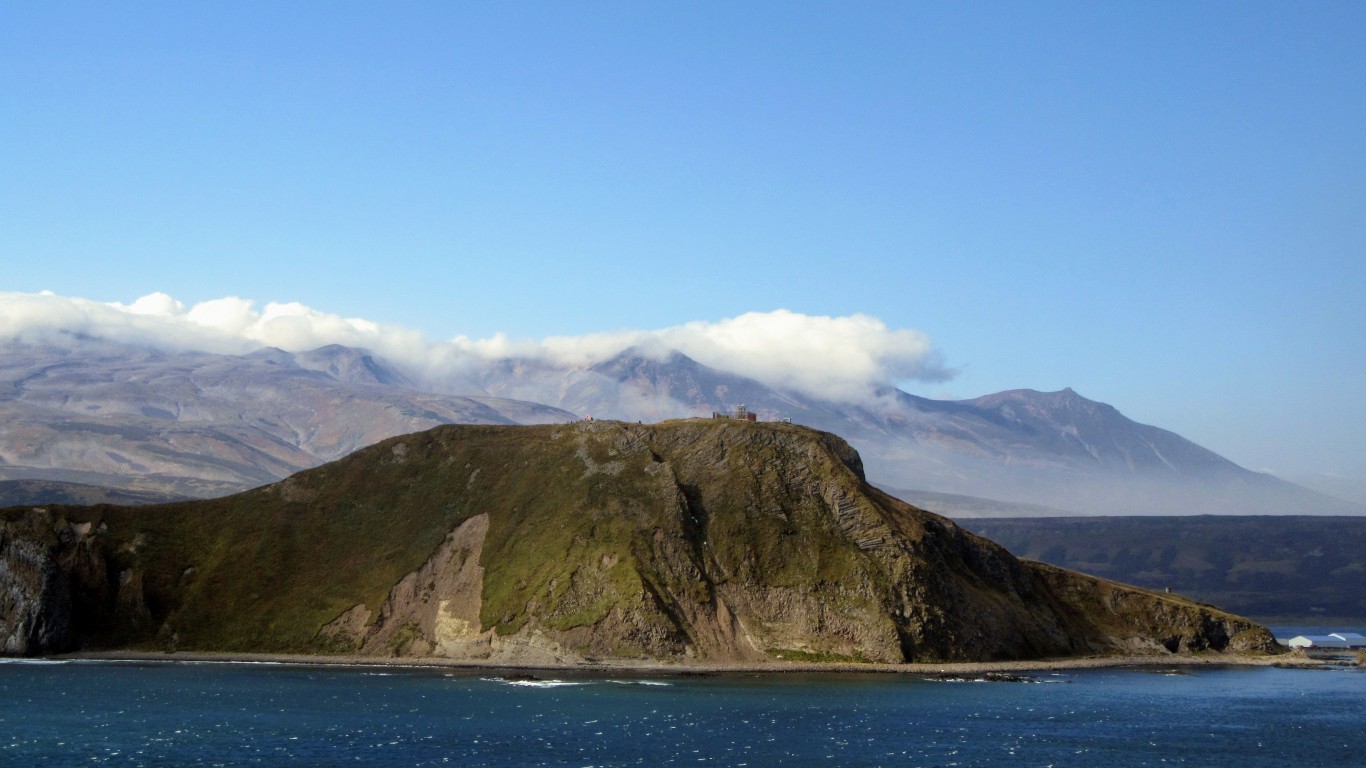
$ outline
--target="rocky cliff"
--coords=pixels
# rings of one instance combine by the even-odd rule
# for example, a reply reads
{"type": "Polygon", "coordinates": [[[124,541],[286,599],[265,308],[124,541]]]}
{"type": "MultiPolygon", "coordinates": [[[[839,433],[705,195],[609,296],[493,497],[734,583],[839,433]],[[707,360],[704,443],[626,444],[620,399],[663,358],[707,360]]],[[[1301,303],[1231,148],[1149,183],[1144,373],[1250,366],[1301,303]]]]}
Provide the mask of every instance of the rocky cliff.
{"type": "Polygon", "coordinates": [[[225,498],[137,508],[102,506],[7,510],[0,536],[0,608],[6,653],[34,653],[71,648],[124,647],[235,651],[311,651],[533,662],[609,658],[862,661],[995,660],[1114,652],[1255,651],[1275,647],[1264,628],[1209,607],[1026,561],[942,518],[885,495],[866,483],[858,454],[836,436],[792,425],[687,419],[655,425],[596,422],[528,427],[451,426],[396,438],[273,485],[225,498]]]}

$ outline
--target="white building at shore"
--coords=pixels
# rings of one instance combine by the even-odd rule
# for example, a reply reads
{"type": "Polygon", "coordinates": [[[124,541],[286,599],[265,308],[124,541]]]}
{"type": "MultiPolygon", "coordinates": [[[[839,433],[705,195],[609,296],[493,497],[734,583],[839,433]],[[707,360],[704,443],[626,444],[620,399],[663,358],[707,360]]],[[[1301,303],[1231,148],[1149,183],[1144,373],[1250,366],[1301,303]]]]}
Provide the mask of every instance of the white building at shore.
{"type": "Polygon", "coordinates": [[[1358,633],[1341,632],[1325,635],[1301,635],[1290,639],[1287,644],[1292,648],[1344,650],[1350,650],[1366,648],[1366,637],[1358,633]]]}

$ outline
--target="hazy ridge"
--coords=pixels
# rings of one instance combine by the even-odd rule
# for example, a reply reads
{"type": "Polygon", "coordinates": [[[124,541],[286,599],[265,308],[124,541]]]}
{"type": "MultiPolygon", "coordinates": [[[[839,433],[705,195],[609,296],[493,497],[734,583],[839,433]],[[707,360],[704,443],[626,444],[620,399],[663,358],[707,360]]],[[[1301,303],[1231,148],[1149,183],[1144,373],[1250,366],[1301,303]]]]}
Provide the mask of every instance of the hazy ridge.
{"type": "Polygon", "coordinates": [[[1051,393],[1016,390],[964,401],[938,401],[887,388],[857,399],[823,400],[706,366],[676,351],[631,349],[605,361],[577,367],[541,359],[510,358],[465,368],[459,378],[430,381],[360,349],[333,346],[295,354],[270,348],[243,355],[160,351],[128,344],[72,337],[62,344],[6,344],[0,360],[0,413],[8,427],[0,436],[0,479],[44,479],[204,497],[259,485],[346,454],[386,437],[448,423],[561,423],[585,416],[647,422],[728,411],[742,404],[766,420],[786,419],[842,435],[858,448],[874,482],[913,493],[950,494],[1082,514],[1362,514],[1364,508],[1240,467],[1168,431],[1133,422],[1113,408],[1067,390],[1051,393]]]}
{"type": "Polygon", "coordinates": [[[1151,517],[960,519],[962,525],[1007,547],[1013,554],[1153,589],[1168,589],[1269,623],[1316,624],[1335,622],[1354,627],[1366,622],[1366,518],[1351,517],[1265,516],[1167,516],[1151,517]]]}

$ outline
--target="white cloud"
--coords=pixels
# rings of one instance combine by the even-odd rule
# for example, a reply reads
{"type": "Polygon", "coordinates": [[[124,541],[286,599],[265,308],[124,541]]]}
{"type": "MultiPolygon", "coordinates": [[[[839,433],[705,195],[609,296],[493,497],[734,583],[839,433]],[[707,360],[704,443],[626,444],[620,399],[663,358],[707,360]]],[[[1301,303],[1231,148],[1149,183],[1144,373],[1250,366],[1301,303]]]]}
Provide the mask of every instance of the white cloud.
{"type": "MultiPolygon", "coordinates": [[[[143,315],[166,315],[183,313],[186,309],[181,302],[162,292],[157,292],[142,297],[126,308],[129,313],[143,315]]],[[[113,306],[123,309],[122,305],[114,304],[113,306]]]]}
{"type": "Polygon", "coordinates": [[[658,337],[666,344],[706,364],[745,375],[765,383],[835,399],[862,399],[872,387],[906,379],[943,380],[949,376],[927,335],[915,330],[892,330],[877,318],[860,314],[842,317],[812,316],[779,310],[765,313],[753,312],[718,322],[695,322],[658,332],[658,337]]]}
{"type": "Polygon", "coordinates": [[[647,354],[662,354],[673,348],[707,365],[819,397],[841,400],[866,399],[875,387],[909,379],[940,381],[951,377],[925,333],[907,329],[890,329],[881,319],[861,314],[839,317],[805,315],[784,310],[753,312],[718,321],[700,321],[654,331],[626,331],[534,340],[513,340],[502,334],[476,341],[465,337],[433,342],[415,330],[322,312],[298,303],[268,303],[259,311],[253,301],[232,296],[188,306],[163,293],[152,293],[126,305],[44,294],[0,293],[0,338],[50,342],[74,334],[180,350],[243,353],[266,345],[297,352],[330,344],[367,348],[427,380],[453,379],[452,374],[489,360],[528,358],[581,367],[605,360],[632,346],[647,354]]]}

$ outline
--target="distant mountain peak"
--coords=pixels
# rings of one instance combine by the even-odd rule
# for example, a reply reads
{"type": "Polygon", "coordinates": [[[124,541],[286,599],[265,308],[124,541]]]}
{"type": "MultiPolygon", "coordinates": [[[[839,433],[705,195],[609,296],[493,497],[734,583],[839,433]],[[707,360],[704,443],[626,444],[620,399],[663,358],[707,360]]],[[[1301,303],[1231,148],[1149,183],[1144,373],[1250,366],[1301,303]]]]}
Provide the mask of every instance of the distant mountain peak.
{"type": "Polygon", "coordinates": [[[1111,405],[1085,397],[1069,387],[1060,390],[1047,392],[1030,389],[1014,389],[988,395],[962,402],[981,408],[997,410],[1017,405],[1036,413],[1057,416],[1067,413],[1080,413],[1099,418],[1129,420],[1111,405]]]}
{"type": "Polygon", "coordinates": [[[629,362],[651,362],[663,365],[683,365],[698,366],[703,365],[677,349],[654,342],[652,343],[631,345],[616,354],[592,367],[596,367],[620,361],[629,362]]]}
{"type": "Polygon", "coordinates": [[[382,358],[378,358],[367,350],[335,344],[331,344],[312,350],[295,354],[294,359],[301,368],[322,372],[339,381],[350,384],[380,384],[414,388],[413,382],[382,358]]]}
{"type": "Polygon", "coordinates": [[[969,402],[992,400],[1015,400],[1041,402],[1081,401],[1095,402],[1081,395],[1069,386],[1060,390],[1052,391],[1044,391],[1027,388],[1021,388],[1006,390],[973,399],[969,402]]]}

